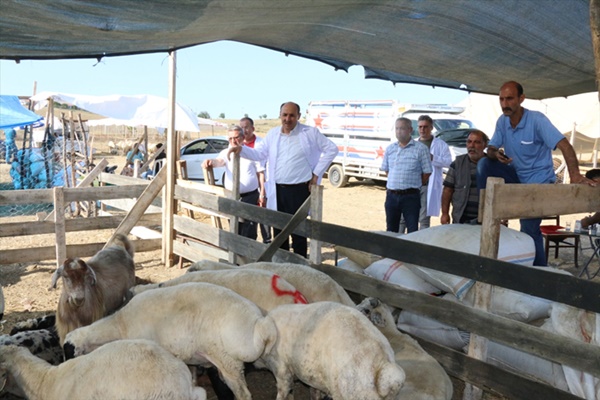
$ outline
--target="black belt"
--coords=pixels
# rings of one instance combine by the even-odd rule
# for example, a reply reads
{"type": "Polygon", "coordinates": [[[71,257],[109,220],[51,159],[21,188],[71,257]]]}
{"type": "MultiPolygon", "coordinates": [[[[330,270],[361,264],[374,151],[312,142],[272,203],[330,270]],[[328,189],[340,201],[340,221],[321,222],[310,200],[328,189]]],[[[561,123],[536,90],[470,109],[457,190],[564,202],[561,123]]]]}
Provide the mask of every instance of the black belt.
{"type": "Polygon", "coordinates": [[[252,195],[258,193],[258,189],[256,189],[254,190],[249,192],[243,193],[240,194],[240,197],[244,197],[252,195]]]}
{"type": "Polygon", "coordinates": [[[411,188],[409,189],[401,190],[397,190],[387,189],[388,192],[399,195],[414,194],[418,194],[420,193],[420,189],[416,188],[411,188]]]}
{"type": "Polygon", "coordinates": [[[290,187],[296,187],[309,185],[311,181],[309,179],[309,181],[296,184],[276,184],[277,187],[285,187],[283,188],[290,187]]]}

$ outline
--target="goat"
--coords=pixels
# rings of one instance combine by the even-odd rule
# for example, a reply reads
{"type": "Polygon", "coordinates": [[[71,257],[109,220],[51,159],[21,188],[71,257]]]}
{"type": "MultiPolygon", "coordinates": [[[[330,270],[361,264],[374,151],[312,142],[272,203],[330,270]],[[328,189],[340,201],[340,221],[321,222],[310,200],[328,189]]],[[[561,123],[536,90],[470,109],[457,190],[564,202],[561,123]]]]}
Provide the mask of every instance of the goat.
{"type": "Polygon", "coordinates": [[[356,308],[369,318],[374,325],[383,333],[390,343],[395,353],[395,361],[406,372],[406,380],[399,394],[399,398],[404,398],[418,400],[451,400],[453,393],[452,382],[440,364],[419,345],[417,341],[407,335],[400,332],[396,327],[395,320],[389,307],[378,299],[370,297],[363,300],[356,308]]]}
{"type": "Polygon", "coordinates": [[[187,400],[206,400],[206,394],[203,388],[194,388],[191,374],[186,365],[156,343],[148,340],[123,340],[104,345],[88,355],[53,366],[31,354],[27,349],[17,346],[0,346],[0,373],[3,369],[11,374],[30,400],[60,400],[64,399],[93,400],[101,399],[158,400],[176,399],[187,400]]]}
{"type": "Polygon", "coordinates": [[[88,325],[120,308],[126,299],[129,288],[135,285],[135,266],[133,260],[134,248],[125,235],[118,234],[113,245],[100,251],[86,262],[78,258],[66,260],[63,265],[56,270],[52,277],[51,287],[55,289],[59,277],[62,277],[63,289],[58,304],[56,316],[56,327],[62,346],[67,333],[79,327],[88,325]]]}

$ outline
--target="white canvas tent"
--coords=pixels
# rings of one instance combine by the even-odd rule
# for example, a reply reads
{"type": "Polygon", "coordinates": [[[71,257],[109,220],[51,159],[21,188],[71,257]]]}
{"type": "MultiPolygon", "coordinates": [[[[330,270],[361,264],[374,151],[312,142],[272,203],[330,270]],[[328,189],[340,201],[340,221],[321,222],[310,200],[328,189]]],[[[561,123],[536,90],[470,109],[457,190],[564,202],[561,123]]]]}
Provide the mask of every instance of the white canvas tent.
{"type": "MultiPolygon", "coordinates": [[[[107,125],[146,126],[165,129],[169,126],[169,116],[170,108],[168,99],[151,95],[139,95],[129,96],[119,95],[97,96],[51,92],[43,92],[31,97],[33,101],[39,102],[39,106],[43,107],[50,98],[57,102],[76,106],[83,109],[109,118],[97,122],[88,121],[88,125],[107,125]]],[[[176,103],[175,116],[176,121],[175,130],[179,131],[196,132],[200,131],[197,118],[189,107],[176,103]]]]}
{"type": "MultiPolygon", "coordinates": [[[[577,153],[583,161],[590,161],[594,151],[600,151],[600,103],[598,99],[598,92],[591,92],[572,96],[553,98],[542,100],[534,100],[526,99],[523,104],[525,108],[542,112],[548,117],[557,128],[571,140],[577,153]],[[574,139],[570,138],[574,128],[576,133],[574,139]]],[[[471,93],[468,97],[457,105],[465,108],[464,115],[474,122],[475,126],[483,131],[491,137],[493,134],[496,122],[501,113],[497,95],[488,95],[476,93],[471,93]]]]}

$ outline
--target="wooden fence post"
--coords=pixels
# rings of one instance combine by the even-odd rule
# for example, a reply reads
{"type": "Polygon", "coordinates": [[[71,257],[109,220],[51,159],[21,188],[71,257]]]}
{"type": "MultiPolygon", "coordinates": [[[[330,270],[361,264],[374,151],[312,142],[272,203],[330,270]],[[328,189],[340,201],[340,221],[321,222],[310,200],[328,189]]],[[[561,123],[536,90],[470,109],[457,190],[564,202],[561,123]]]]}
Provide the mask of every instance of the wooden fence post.
{"type": "MultiPolygon", "coordinates": [[[[323,185],[313,185],[311,189],[311,195],[310,218],[314,221],[322,222],[323,206],[323,185]]],[[[312,264],[321,264],[322,260],[321,247],[321,242],[311,238],[310,242],[309,259],[312,264]]],[[[311,235],[313,237],[317,237],[319,227],[313,223],[311,235]]]]}
{"type": "Polygon", "coordinates": [[[56,255],[56,261],[57,269],[64,262],[67,257],[66,248],[65,216],[64,192],[63,187],[53,187],[53,193],[54,209],[55,235],[56,245],[55,243],[56,255]]]}
{"type": "MultiPolygon", "coordinates": [[[[480,244],[480,256],[496,259],[498,255],[500,232],[500,219],[495,217],[495,189],[496,185],[504,184],[504,180],[500,178],[488,178],[485,194],[483,209],[483,213],[480,244]]],[[[491,285],[480,282],[476,282],[474,287],[470,290],[475,290],[474,307],[488,312],[490,306],[493,287],[491,285]]],[[[471,334],[469,346],[468,355],[474,358],[485,361],[487,357],[488,340],[484,337],[473,334],[471,334]]],[[[471,384],[467,383],[463,395],[463,400],[474,400],[481,399],[483,395],[483,390],[471,384]]]]}

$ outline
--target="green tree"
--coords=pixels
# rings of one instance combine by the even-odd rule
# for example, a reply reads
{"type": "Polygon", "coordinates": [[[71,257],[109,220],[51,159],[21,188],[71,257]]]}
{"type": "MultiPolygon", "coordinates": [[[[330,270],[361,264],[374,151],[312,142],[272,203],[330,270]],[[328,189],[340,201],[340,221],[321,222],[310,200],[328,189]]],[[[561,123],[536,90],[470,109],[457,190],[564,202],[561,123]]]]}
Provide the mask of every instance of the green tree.
{"type": "Polygon", "coordinates": [[[225,113],[221,113],[219,116],[220,119],[225,119],[225,113]]]}
{"type": "Polygon", "coordinates": [[[211,118],[209,113],[205,111],[201,111],[203,112],[200,112],[197,116],[201,118],[209,119],[211,118]]]}

